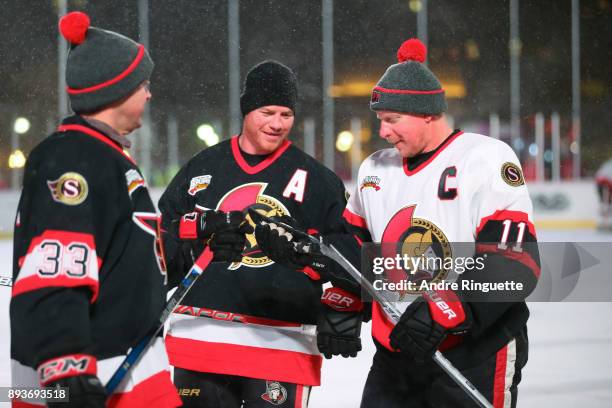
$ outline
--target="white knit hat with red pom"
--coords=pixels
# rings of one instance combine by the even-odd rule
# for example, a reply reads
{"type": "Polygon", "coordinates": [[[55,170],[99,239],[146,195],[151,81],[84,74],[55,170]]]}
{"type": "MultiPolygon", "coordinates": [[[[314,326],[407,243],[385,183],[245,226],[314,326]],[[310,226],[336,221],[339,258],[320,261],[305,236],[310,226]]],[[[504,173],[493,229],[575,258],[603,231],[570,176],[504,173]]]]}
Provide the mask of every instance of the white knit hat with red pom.
{"type": "Polygon", "coordinates": [[[429,115],[439,115],[447,110],[447,105],[445,97],[445,93],[436,77],[423,63],[426,59],[427,51],[425,45],[419,40],[414,38],[406,41],[402,44],[397,53],[398,63],[390,66],[378,82],[372,92],[370,104],[370,108],[375,111],[384,110],[429,115]]]}
{"type": "Polygon", "coordinates": [[[66,82],[72,108],[76,113],[84,113],[95,112],[128,96],[137,89],[142,82],[150,78],[154,65],[145,47],[120,34],[90,26],[90,18],[82,12],[72,12],[60,18],[59,29],[62,34],[71,45],[66,66],[66,82]]]}

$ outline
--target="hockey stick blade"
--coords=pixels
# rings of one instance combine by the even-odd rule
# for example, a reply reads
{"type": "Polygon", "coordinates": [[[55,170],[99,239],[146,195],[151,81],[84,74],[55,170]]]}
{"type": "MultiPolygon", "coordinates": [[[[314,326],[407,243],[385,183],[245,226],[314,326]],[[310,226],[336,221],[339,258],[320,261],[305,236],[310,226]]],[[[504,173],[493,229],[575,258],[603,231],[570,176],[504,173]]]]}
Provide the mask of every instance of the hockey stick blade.
{"type": "Polygon", "coordinates": [[[177,289],[169,300],[167,301],[163,311],[158,320],[159,326],[151,331],[141,339],[139,343],[131,349],[128,352],[122,363],[109,380],[105,387],[108,396],[110,397],[120,384],[128,372],[139,360],[144,353],[156,340],[158,335],[163,329],[166,322],[176,307],[180,303],[202,273],[210,263],[213,257],[212,251],[207,247],[197,259],[191,269],[179,284],[177,289]]]}
{"type": "MultiPolygon", "coordinates": [[[[294,242],[295,251],[303,253],[314,253],[328,257],[336,262],[354,279],[361,285],[364,290],[383,308],[394,324],[398,322],[402,314],[393,303],[389,301],[378,291],[373,286],[333,245],[328,245],[315,237],[301,232],[298,236],[306,242],[294,242]]],[[[491,404],[471,383],[460,371],[455,368],[452,364],[440,351],[436,351],[433,357],[434,361],[477,403],[480,407],[487,408],[494,408],[491,404]]],[[[274,223],[288,229],[293,233],[295,229],[281,222],[276,221],[254,211],[248,210],[252,220],[256,223],[263,225],[267,223],[274,223]]]]}

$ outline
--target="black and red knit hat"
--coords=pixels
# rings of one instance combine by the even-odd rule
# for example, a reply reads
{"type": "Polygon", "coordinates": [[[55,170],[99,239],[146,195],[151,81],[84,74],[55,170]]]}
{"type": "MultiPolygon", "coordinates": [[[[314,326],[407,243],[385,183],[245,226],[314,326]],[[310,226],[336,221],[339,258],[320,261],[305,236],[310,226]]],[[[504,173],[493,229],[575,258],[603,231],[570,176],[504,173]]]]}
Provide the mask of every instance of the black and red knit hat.
{"type": "Polygon", "coordinates": [[[378,82],[372,92],[370,106],[371,110],[387,110],[408,113],[431,115],[437,115],[447,111],[447,106],[444,90],[436,77],[423,63],[426,59],[427,49],[420,40],[414,38],[406,41],[402,44],[397,53],[398,63],[390,66],[378,82]]]}
{"type": "Polygon", "coordinates": [[[141,83],[150,78],[154,66],[153,62],[144,46],[120,34],[90,26],[90,18],[82,12],[72,12],[60,18],[59,27],[61,33],[71,46],[68,56],[66,67],[66,77],[67,89],[73,111],[77,113],[88,113],[97,111],[126,97],[136,90],[141,83]]]}

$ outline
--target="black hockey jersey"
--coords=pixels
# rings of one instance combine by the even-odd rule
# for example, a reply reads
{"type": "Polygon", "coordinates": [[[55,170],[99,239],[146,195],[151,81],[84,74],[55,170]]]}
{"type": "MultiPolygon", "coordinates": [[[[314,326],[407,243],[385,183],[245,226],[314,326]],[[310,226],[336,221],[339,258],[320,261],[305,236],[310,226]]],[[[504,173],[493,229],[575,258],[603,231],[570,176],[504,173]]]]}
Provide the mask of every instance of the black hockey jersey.
{"type": "MultiPolygon", "coordinates": [[[[304,334],[304,325],[314,325],[320,305],[321,283],[303,274],[274,263],[259,250],[254,235],[249,235],[249,244],[240,263],[214,263],[210,265],[174,314],[166,342],[171,364],[194,371],[220,373],[314,385],[319,385],[321,360],[314,336],[304,334]],[[235,323],[230,320],[239,320],[253,324],[235,323]]],[[[164,240],[170,279],[177,279],[187,271],[202,248],[202,244],[179,240],[177,227],[182,215],[198,210],[214,209],[226,211],[253,208],[269,216],[291,215],[304,229],[325,233],[341,229],[343,211],[346,203],[344,184],[334,173],[287,141],[272,154],[258,164],[251,167],[238,147],[238,136],[206,149],[191,159],[174,178],[159,202],[164,227],[169,233],[164,240]]]]}
{"type": "MultiPolygon", "coordinates": [[[[126,351],[155,326],[165,302],[167,280],[159,243],[159,217],[150,198],[144,179],[134,161],[117,142],[77,115],[64,120],[58,130],[38,145],[28,158],[14,231],[13,286],[10,309],[13,380],[13,386],[39,386],[64,377],[86,373],[97,375],[104,384],[119,366],[126,351]]],[[[154,399],[169,407],[177,406],[179,400],[170,378],[167,357],[161,337],[128,375],[109,402],[111,407],[146,406],[154,399]]]]}

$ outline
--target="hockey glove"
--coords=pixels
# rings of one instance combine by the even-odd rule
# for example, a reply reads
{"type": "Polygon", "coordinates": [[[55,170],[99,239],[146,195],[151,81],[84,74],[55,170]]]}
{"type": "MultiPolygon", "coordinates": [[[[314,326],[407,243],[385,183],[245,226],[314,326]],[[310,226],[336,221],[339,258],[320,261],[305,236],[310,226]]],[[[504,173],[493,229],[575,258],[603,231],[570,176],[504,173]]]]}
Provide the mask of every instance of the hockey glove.
{"type": "Polygon", "coordinates": [[[466,304],[462,303],[452,291],[431,291],[426,293],[409,305],[390,334],[390,345],[395,349],[420,361],[430,359],[448,334],[462,334],[471,327],[471,318],[469,310],[466,304]]]}
{"type": "Polygon", "coordinates": [[[320,352],[328,359],[335,355],[341,355],[344,357],[356,357],[358,352],[362,349],[360,337],[360,332],[362,320],[362,312],[363,306],[361,301],[354,295],[339,288],[330,288],[325,290],[321,299],[322,307],[317,320],[317,345],[320,352]]]}
{"type": "Polygon", "coordinates": [[[48,402],[47,405],[50,408],[105,408],[107,396],[104,387],[97,376],[86,374],[74,376],[63,378],[47,384],[46,389],[52,389],[58,387],[66,387],[69,391],[69,402],[48,402]]]}
{"type": "Polygon", "coordinates": [[[288,216],[270,218],[268,222],[258,222],[254,220],[256,224],[255,235],[259,248],[271,259],[275,262],[294,270],[303,272],[314,280],[319,280],[323,274],[324,280],[327,280],[325,271],[330,266],[331,260],[324,256],[310,253],[298,253],[295,249],[296,244],[306,244],[309,242],[304,238],[307,234],[298,225],[296,220],[288,216]],[[285,225],[278,225],[279,221],[285,225]]]}
{"type": "Polygon", "coordinates": [[[244,214],[239,211],[233,211],[227,212],[212,210],[208,210],[203,212],[195,212],[184,215],[181,219],[179,229],[179,236],[181,239],[190,240],[200,239],[206,241],[210,247],[214,255],[213,261],[239,262],[242,258],[242,253],[246,244],[246,234],[253,234],[253,229],[246,219],[244,214]]]}

